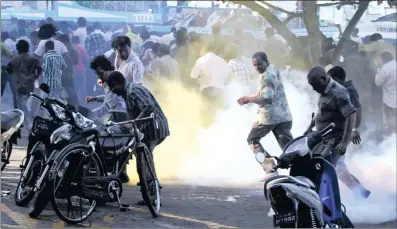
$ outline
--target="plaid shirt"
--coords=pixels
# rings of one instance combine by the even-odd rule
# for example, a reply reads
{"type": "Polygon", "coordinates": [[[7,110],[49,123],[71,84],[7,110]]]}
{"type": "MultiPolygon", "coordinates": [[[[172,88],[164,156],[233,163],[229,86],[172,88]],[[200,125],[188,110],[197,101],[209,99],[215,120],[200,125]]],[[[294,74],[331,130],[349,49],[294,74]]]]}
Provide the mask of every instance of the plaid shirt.
{"type": "Polygon", "coordinates": [[[164,138],[170,135],[167,118],[165,116],[160,106],[154,97],[147,88],[137,84],[133,83],[127,83],[125,91],[123,97],[125,100],[127,107],[127,112],[132,119],[136,119],[141,113],[141,112],[147,108],[146,114],[144,114],[139,118],[144,118],[149,117],[151,113],[154,113],[154,117],[158,124],[158,130],[155,125],[155,122],[149,121],[141,123],[138,127],[143,133],[146,140],[159,140],[164,138]]]}
{"type": "Polygon", "coordinates": [[[253,79],[254,75],[254,73],[241,61],[237,59],[233,59],[229,61],[228,64],[230,70],[229,75],[229,80],[237,80],[244,83],[248,84],[251,79],[253,79]]]}
{"type": "Polygon", "coordinates": [[[87,37],[85,41],[85,46],[87,53],[92,61],[96,56],[103,55],[103,54],[106,50],[105,51],[106,46],[106,42],[104,37],[100,34],[96,34],[94,33],[87,37]]]}

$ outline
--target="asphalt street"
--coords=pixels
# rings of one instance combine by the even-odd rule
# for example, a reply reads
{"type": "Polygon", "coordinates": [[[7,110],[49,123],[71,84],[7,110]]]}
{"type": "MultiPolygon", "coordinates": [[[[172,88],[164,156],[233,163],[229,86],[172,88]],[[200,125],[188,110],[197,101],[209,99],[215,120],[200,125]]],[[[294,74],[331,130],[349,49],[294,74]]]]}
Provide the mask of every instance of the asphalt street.
{"type": "MultiPolygon", "coordinates": [[[[123,193],[123,203],[132,204],[133,208],[130,212],[120,212],[116,203],[109,203],[96,209],[88,220],[79,227],[89,227],[148,228],[201,228],[205,227],[210,228],[235,227],[272,228],[272,219],[268,215],[270,206],[263,196],[263,184],[259,182],[246,187],[212,187],[183,185],[163,181],[161,216],[154,219],[145,207],[134,204],[142,198],[138,188],[134,185],[125,185],[123,193]]],[[[20,175],[19,164],[27,152],[22,149],[14,149],[11,163],[1,175],[1,190],[9,190],[13,192],[9,195],[1,198],[0,208],[1,212],[1,227],[45,228],[77,227],[72,225],[67,225],[57,217],[50,204],[46,208],[39,218],[34,220],[29,218],[27,207],[19,207],[15,205],[13,194],[20,175]]],[[[397,228],[397,223],[395,221],[377,225],[359,224],[355,227],[374,227],[397,228]]]]}

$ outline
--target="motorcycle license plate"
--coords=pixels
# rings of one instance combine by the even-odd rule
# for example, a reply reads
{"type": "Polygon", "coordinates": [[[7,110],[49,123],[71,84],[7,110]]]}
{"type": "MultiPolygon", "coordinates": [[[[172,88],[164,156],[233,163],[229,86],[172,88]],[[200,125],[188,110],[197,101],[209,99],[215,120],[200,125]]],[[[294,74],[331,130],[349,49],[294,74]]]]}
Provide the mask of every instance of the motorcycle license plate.
{"type": "Polygon", "coordinates": [[[46,134],[48,135],[58,128],[59,124],[53,122],[49,120],[44,119],[37,117],[35,117],[33,125],[32,132],[35,134],[46,134]]]}
{"type": "Polygon", "coordinates": [[[295,223],[296,219],[296,215],[295,212],[290,212],[286,213],[276,214],[273,216],[273,222],[275,227],[276,227],[287,224],[291,223],[295,223]]]}

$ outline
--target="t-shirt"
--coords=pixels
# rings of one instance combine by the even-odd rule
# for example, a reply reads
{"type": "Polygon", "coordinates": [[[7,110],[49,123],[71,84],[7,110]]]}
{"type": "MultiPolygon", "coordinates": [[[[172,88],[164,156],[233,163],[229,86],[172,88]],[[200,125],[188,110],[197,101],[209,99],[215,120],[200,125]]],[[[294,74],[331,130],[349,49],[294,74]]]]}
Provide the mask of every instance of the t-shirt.
{"type": "Polygon", "coordinates": [[[344,133],[345,125],[348,116],[356,111],[350,100],[349,92],[346,88],[330,78],[326,91],[320,95],[318,102],[318,110],[315,119],[315,125],[317,130],[321,130],[328,126],[329,124],[334,123],[335,127],[332,132],[324,138],[336,138],[340,141],[342,138],[344,133]]]}
{"type": "Polygon", "coordinates": [[[273,64],[270,64],[265,71],[265,72],[260,75],[259,80],[259,86],[258,91],[260,96],[266,99],[272,99],[272,103],[265,105],[259,105],[257,121],[258,124],[271,125],[292,121],[292,117],[284,89],[281,77],[279,72],[273,64]]]}
{"type": "Polygon", "coordinates": [[[54,42],[54,50],[57,54],[62,55],[68,52],[67,48],[66,47],[63,43],[59,41],[54,39],[55,38],[49,38],[51,39],[40,40],[40,41],[35,52],[36,55],[42,57],[45,53],[45,43],[50,40],[54,42]]]}

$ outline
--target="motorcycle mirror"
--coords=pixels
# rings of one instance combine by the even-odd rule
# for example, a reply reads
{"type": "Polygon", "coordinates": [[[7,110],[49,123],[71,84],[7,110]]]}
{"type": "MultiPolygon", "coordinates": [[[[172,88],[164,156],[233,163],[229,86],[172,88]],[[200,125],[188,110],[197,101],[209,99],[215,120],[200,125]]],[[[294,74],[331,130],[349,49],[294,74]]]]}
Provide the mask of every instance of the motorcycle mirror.
{"type": "Polygon", "coordinates": [[[255,156],[257,161],[262,164],[264,163],[266,157],[264,153],[260,152],[257,152],[255,156]]]}
{"type": "Polygon", "coordinates": [[[48,85],[45,83],[41,83],[39,87],[42,91],[48,94],[50,93],[50,89],[48,85]]]}

